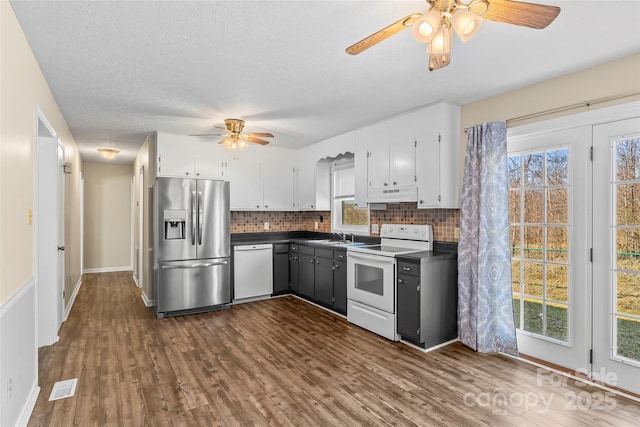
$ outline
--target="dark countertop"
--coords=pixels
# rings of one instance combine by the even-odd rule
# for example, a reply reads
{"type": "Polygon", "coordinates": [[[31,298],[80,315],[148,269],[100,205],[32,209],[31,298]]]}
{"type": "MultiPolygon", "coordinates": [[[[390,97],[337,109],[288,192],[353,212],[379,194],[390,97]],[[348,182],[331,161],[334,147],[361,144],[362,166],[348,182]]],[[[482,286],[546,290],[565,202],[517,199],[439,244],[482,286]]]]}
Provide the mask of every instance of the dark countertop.
{"type": "MultiPolygon", "coordinates": [[[[313,243],[308,241],[324,239],[338,240],[338,235],[331,233],[304,231],[286,231],[284,232],[231,233],[231,246],[262,244],[280,244],[294,243],[334,249],[347,249],[343,246],[326,245],[321,243],[313,243]]],[[[398,256],[398,258],[406,258],[410,260],[423,259],[455,259],[457,256],[457,243],[453,242],[440,242],[436,241],[434,244],[434,251],[424,251],[398,256]]],[[[359,236],[354,236],[356,242],[363,242],[367,244],[377,244],[381,241],[379,237],[359,236]]]]}
{"type": "MultiPolygon", "coordinates": [[[[325,245],[318,243],[309,242],[309,240],[319,240],[323,239],[338,240],[339,238],[336,234],[330,233],[303,231],[289,231],[285,232],[268,232],[246,233],[231,233],[231,246],[261,244],[291,243],[306,244],[322,247],[335,248],[340,248],[339,246],[325,245]]],[[[380,239],[376,237],[359,236],[355,236],[355,242],[364,242],[370,244],[375,244],[379,243],[380,239]]]]}

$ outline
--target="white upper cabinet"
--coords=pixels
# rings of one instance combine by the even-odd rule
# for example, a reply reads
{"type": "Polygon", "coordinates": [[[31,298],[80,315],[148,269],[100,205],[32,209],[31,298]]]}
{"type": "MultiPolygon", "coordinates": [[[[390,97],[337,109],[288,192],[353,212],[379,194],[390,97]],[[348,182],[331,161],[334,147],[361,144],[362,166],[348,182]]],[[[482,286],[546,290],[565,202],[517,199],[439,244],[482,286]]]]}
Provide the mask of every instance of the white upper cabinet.
{"type": "Polygon", "coordinates": [[[294,169],[295,151],[275,148],[265,148],[260,154],[243,152],[239,155],[237,160],[228,161],[227,172],[227,179],[230,183],[230,200],[231,210],[254,210],[287,211],[294,210],[294,169]]]}
{"type": "Polygon", "coordinates": [[[426,124],[424,137],[417,146],[417,156],[418,208],[451,208],[456,209],[460,207],[461,188],[460,153],[460,107],[449,103],[440,103],[426,108],[425,120],[426,124]]]}
{"type": "Polygon", "coordinates": [[[459,163],[459,142],[460,112],[458,106],[442,102],[400,115],[356,131],[356,204],[371,203],[390,203],[416,201],[419,208],[456,208],[460,206],[459,163]]]}
{"type": "Polygon", "coordinates": [[[157,176],[170,177],[211,179],[224,180],[228,155],[225,149],[221,147],[214,141],[205,141],[184,135],[180,135],[158,132],[156,142],[157,164],[157,176]]]}

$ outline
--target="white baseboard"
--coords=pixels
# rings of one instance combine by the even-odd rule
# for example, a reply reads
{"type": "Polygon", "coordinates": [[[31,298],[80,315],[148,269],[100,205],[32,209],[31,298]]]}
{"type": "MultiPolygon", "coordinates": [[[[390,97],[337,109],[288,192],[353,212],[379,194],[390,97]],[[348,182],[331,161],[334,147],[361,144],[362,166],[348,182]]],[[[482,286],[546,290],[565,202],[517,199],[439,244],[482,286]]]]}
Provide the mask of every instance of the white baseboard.
{"type": "Polygon", "coordinates": [[[30,393],[27,401],[24,406],[16,423],[16,427],[27,427],[28,423],[36,403],[39,393],[41,389],[38,385],[36,380],[33,384],[32,389],[30,393]]]}
{"type": "Polygon", "coordinates": [[[77,295],[82,284],[82,282],[81,278],[79,278],[73,291],[64,313],[64,321],[66,321],[69,315],[76,298],[77,295]]]}
{"type": "Polygon", "coordinates": [[[136,276],[134,275],[136,274],[132,275],[132,278],[136,286],[136,287],[140,288],[141,287],[136,276]]]}
{"type": "Polygon", "coordinates": [[[141,293],[141,297],[146,307],[150,307],[155,306],[155,301],[151,299],[148,298],[144,291],[141,293]]]}
{"type": "Polygon", "coordinates": [[[121,266],[119,267],[112,267],[94,268],[90,268],[84,269],[84,273],[96,273],[115,272],[128,271],[132,271],[132,266],[121,266]]]}

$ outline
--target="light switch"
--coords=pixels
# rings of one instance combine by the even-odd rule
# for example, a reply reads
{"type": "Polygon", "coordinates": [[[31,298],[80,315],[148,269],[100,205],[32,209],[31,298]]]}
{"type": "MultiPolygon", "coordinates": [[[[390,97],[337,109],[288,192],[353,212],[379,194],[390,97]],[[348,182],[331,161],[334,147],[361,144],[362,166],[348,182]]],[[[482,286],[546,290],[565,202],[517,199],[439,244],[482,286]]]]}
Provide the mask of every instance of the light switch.
{"type": "Polygon", "coordinates": [[[269,228],[269,222],[264,222],[264,230],[268,230],[269,228]]]}
{"type": "Polygon", "coordinates": [[[459,237],[459,229],[460,228],[456,227],[454,229],[454,238],[458,239],[459,237]]]}
{"type": "Polygon", "coordinates": [[[314,222],[314,229],[317,230],[319,229],[319,224],[316,220],[316,222],[314,222]]]}
{"type": "Polygon", "coordinates": [[[377,224],[372,224],[372,233],[376,234],[379,233],[379,225],[377,224]]]}

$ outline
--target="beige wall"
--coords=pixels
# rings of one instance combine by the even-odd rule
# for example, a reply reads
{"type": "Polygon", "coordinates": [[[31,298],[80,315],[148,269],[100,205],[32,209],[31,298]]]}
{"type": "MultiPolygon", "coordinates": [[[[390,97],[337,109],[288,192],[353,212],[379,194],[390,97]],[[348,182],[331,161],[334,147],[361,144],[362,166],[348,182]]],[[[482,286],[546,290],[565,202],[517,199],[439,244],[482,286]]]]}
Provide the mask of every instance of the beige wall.
{"type": "MultiPolygon", "coordinates": [[[[461,115],[461,138],[463,158],[466,148],[466,136],[462,129],[486,122],[509,119],[592,100],[640,90],[640,53],[626,57],[553,79],[462,106],[461,115]]],[[[589,108],[584,107],[524,121],[508,123],[510,127],[584,111],[589,108]]],[[[628,102],[640,99],[640,94],[611,102],[591,106],[592,109],[628,102]]]]}
{"type": "Polygon", "coordinates": [[[85,270],[99,269],[104,270],[112,270],[127,269],[131,267],[131,194],[132,174],[131,165],[125,165],[85,162],[84,167],[84,266],[85,270]]]}
{"type": "Polygon", "coordinates": [[[15,16],[9,1],[0,1],[0,225],[0,304],[4,303],[35,275],[34,243],[35,237],[35,226],[27,224],[28,210],[35,210],[35,170],[36,106],[39,106],[47,120],[54,129],[65,148],[66,161],[72,163],[72,174],[66,176],[65,224],[66,266],[65,287],[69,296],[80,275],[80,209],[78,196],[82,163],[73,138],[15,16]]]}

